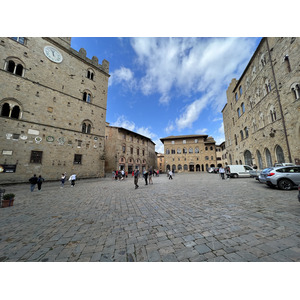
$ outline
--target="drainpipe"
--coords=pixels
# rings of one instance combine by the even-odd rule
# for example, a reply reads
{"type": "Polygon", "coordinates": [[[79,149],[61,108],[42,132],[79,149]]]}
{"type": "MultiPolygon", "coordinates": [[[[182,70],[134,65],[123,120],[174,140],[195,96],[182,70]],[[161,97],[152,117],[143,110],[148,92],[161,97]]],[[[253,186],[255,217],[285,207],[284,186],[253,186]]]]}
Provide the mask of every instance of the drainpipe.
{"type": "Polygon", "coordinates": [[[291,154],[288,140],[286,128],[284,116],[280,99],[280,95],[278,89],[276,79],[273,65],[268,41],[268,39],[266,36],[267,51],[268,49],[269,58],[271,66],[273,76],[275,85],[276,92],[277,94],[277,98],[280,110],[280,112],[282,120],[284,132],[286,142],[287,146],[289,161],[291,163],[292,163],[291,154]]]}

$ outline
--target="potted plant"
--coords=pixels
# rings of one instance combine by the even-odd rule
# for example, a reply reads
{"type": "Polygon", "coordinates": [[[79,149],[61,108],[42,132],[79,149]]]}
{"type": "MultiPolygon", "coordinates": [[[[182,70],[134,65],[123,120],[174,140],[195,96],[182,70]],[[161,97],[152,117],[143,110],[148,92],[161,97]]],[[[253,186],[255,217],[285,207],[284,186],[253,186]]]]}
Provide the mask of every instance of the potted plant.
{"type": "Polygon", "coordinates": [[[11,193],[9,194],[5,194],[3,195],[2,206],[3,208],[11,206],[13,206],[13,205],[15,194],[11,193]]]}

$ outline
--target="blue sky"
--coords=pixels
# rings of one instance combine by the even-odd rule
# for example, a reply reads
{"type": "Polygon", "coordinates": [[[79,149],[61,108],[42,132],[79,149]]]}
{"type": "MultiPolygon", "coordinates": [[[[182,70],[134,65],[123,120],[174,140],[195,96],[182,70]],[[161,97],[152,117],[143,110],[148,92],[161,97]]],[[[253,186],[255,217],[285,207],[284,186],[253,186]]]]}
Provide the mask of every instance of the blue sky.
{"type": "Polygon", "coordinates": [[[200,134],[205,134],[213,136],[218,144],[225,140],[224,135],[222,115],[221,111],[226,103],[226,91],[232,79],[240,77],[261,39],[262,38],[233,38],[218,37],[209,38],[149,37],[145,38],[89,37],[76,37],[72,39],[71,45],[77,52],[81,48],[85,48],[87,52],[87,57],[97,56],[100,64],[104,58],[110,62],[110,75],[107,102],[107,112],[106,119],[111,125],[123,127],[151,138],[156,144],[156,152],[163,152],[163,146],[159,139],[171,135],[200,134]]]}

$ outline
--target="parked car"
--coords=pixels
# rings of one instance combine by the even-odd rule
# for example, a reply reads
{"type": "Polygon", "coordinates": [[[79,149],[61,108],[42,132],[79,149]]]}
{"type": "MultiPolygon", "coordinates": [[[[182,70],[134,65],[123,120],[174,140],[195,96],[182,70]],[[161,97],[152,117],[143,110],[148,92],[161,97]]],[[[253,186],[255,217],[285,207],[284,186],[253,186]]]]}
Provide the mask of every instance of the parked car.
{"type": "Polygon", "coordinates": [[[207,172],[210,173],[214,173],[214,167],[211,167],[207,169],[207,172]]]}
{"type": "Polygon", "coordinates": [[[215,167],[214,169],[214,173],[219,173],[219,167],[215,167]]]}
{"type": "Polygon", "coordinates": [[[258,180],[258,178],[262,170],[254,169],[249,171],[251,179],[252,178],[256,178],[254,179],[258,180]]]}
{"type": "Polygon", "coordinates": [[[228,165],[226,168],[226,174],[229,174],[229,176],[234,178],[241,177],[250,177],[250,171],[254,170],[253,169],[253,168],[247,165],[228,165]]]}
{"type": "Polygon", "coordinates": [[[281,167],[275,167],[271,169],[267,175],[266,180],[266,184],[271,187],[275,187],[276,186],[280,189],[286,190],[290,190],[294,187],[299,185],[300,183],[300,166],[285,166],[281,167]]]}
{"type": "Polygon", "coordinates": [[[260,173],[258,177],[258,181],[261,183],[266,183],[267,174],[273,169],[273,167],[270,167],[263,169],[260,173]]]}
{"type": "Polygon", "coordinates": [[[276,163],[275,162],[274,167],[285,166],[295,166],[295,164],[291,163],[276,163]]]}

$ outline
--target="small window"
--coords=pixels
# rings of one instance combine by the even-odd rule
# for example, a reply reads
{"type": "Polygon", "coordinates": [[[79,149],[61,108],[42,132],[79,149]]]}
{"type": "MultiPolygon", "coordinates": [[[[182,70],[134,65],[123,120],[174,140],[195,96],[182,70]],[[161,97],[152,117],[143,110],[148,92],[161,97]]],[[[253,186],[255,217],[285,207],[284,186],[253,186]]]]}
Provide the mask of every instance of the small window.
{"type": "Polygon", "coordinates": [[[87,92],[84,92],[83,95],[83,101],[88,102],[86,103],[91,103],[91,94],[87,92]]]}
{"type": "Polygon", "coordinates": [[[186,140],[183,140],[183,144],[186,144],[186,140]]]}
{"type": "Polygon", "coordinates": [[[240,132],[241,140],[245,139],[244,138],[243,131],[241,130],[240,132]]]}
{"type": "Polygon", "coordinates": [[[195,153],[199,153],[199,148],[197,146],[195,149],[195,153]]]}
{"type": "Polygon", "coordinates": [[[187,154],[187,149],[185,148],[183,148],[183,154],[187,154]]]}
{"type": "Polygon", "coordinates": [[[210,146],[210,150],[213,150],[213,148],[214,147],[210,146]]]}
{"type": "Polygon", "coordinates": [[[43,152],[41,151],[31,151],[30,163],[36,163],[41,164],[42,162],[42,158],[43,152]]]}
{"type": "Polygon", "coordinates": [[[289,57],[288,55],[285,55],[284,60],[286,67],[287,72],[291,72],[291,68],[290,64],[289,57]]]}
{"type": "Polygon", "coordinates": [[[238,98],[238,93],[235,93],[235,99],[237,102],[238,98]]]}
{"type": "Polygon", "coordinates": [[[249,134],[248,129],[247,127],[244,128],[245,134],[245,138],[248,138],[249,134]]]}
{"type": "Polygon", "coordinates": [[[242,105],[241,103],[242,113],[245,113],[245,106],[243,102],[242,105]]]}
{"type": "Polygon", "coordinates": [[[240,97],[242,94],[242,86],[240,86],[239,89],[240,97]]]}
{"type": "Polygon", "coordinates": [[[94,75],[93,71],[89,70],[87,70],[87,78],[93,80],[94,79],[94,75]]]}
{"type": "Polygon", "coordinates": [[[181,148],[178,148],[177,150],[177,154],[181,154],[181,148]]]}
{"type": "Polygon", "coordinates": [[[173,144],[175,144],[175,141],[170,142],[173,144]]]}
{"type": "Polygon", "coordinates": [[[195,139],[195,143],[198,143],[198,139],[195,139]]]}
{"type": "Polygon", "coordinates": [[[122,147],[122,152],[125,153],[126,151],[126,146],[124,144],[122,147]]]}
{"type": "Polygon", "coordinates": [[[17,42],[23,45],[26,45],[26,41],[25,37],[13,37],[10,39],[12,39],[17,42]]]}
{"type": "Polygon", "coordinates": [[[139,155],[139,147],[137,150],[137,155],[139,155]]]}
{"type": "Polygon", "coordinates": [[[75,154],[74,157],[74,164],[82,164],[82,155],[80,154],[75,154]]]}
{"type": "Polygon", "coordinates": [[[205,148],[205,151],[209,150],[208,149],[207,145],[205,148]]]}
{"type": "Polygon", "coordinates": [[[192,154],[193,153],[193,149],[191,148],[189,148],[189,153],[192,154]]]}
{"type": "Polygon", "coordinates": [[[237,111],[238,117],[242,116],[241,115],[240,108],[238,108],[237,111]]]}
{"type": "Polygon", "coordinates": [[[130,150],[131,156],[133,153],[133,147],[131,147],[130,150]]]}
{"type": "Polygon", "coordinates": [[[166,149],[166,154],[170,154],[170,150],[168,149],[166,149]]]}
{"type": "Polygon", "coordinates": [[[143,148],[142,153],[142,155],[145,156],[145,150],[143,148]]]}
{"type": "Polygon", "coordinates": [[[171,149],[171,154],[175,154],[175,149],[171,149]]]}
{"type": "Polygon", "coordinates": [[[209,156],[205,156],[205,160],[209,160],[209,156]]]}

